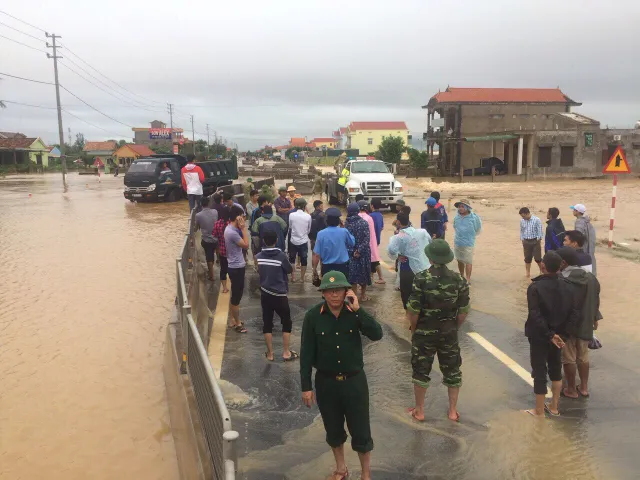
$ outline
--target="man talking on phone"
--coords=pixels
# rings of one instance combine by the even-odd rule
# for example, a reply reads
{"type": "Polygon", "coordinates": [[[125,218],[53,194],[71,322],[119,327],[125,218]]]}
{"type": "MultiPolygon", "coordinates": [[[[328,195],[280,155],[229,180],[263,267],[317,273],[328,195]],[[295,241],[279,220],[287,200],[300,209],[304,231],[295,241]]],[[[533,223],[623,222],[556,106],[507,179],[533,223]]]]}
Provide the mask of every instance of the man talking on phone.
{"type": "Polygon", "coordinates": [[[310,408],[315,398],[312,387],[312,367],[316,368],[315,385],[317,402],[326,432],[326,440],[334,453],[336,468],[331,479],[343,480],[349,476],[345,460],[344,447],[347,437],[344,427],[345,419],[351,436],[351,448],[358,453],[361,465],[361,480],[370,480],[370,453],[374,446],[371,434],[369,415],[369,392],[364,367],[361,334],[374,341],[380,340],[383,335],[382,328],[373,316],[360,307],[357,297],[343,272],[329,271],[323,276],[319,289],[322,293],[324,301],[308,310],[305,316],[302,331],[300,366],[302,393],[302,402],[310,408]]]}

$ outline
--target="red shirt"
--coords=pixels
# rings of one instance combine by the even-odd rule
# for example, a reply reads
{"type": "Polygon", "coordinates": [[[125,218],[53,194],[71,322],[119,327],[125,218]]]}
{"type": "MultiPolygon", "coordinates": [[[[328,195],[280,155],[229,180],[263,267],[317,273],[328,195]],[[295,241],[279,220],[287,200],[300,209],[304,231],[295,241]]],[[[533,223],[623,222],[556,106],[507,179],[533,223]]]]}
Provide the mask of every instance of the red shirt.
{"type": "Polygon", "coordinates": [[[212,232],[212,236],[218,240],[218,251],[220,256],[226,257],[226,249],[224,235],[224,231],[226,226],[231,222],[220,219],[215,222],[212,232]]]}

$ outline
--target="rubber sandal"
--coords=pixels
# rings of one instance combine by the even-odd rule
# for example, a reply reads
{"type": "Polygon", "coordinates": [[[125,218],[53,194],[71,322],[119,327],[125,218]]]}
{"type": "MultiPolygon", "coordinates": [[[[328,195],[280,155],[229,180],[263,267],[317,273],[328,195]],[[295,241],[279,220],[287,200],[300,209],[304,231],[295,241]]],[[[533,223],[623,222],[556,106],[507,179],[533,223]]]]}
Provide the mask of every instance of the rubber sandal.
{"type": "Polygon", "coordinates": [[[585,394],[581,393],[580,389],[581,385],[578,385],[576,388],[577,391],[579,396],[586,398],[589,398],[589,393],[585,394]]]}
{"type": "Polygon", "coordinates": [[[557,417],[560,416],[560,413],[554,413],[551,411],[548,403],[545,403],[544,405],[544,409],[549,415],[553,417],[557,417]]]}
{"type": "Polygon", "coordinates": [[[457,413],[457,416],[455,420],[452,420],[448,418],[448,419],[452,421],[457,422],[459,423],[460,421],[460,416],[459,412],[455,412],[457,413]]]}
{"type": "Polygon", "coordinates": [[[570,396],[568,396],[565,392],[567,389],[567,387],[566,387],[562,389],[560,393],[561,396],[570,399],[578,399],[580,395],[578,392],[578,395],[576,397],[570,396]]]}
{"type": "Polygon", "coordinates": [[[344,473],[336,471],[335,470],[332,474],[332,480],[342,480],[346,479],[349,475],[348,468],[344,473]]]}
{"type": "Polygon", "coordinates": [[[264,352],[266,353],[264,354],[266,359],[271,362],[273,362],[275,359],[275,357],[271,359],[268,358],[268,352],[264,352]]]}
{"type": "Polygon", "coordinates": [[[247,333],[248,331],[244,326],[243,324],[239,325],[238,325],[234,327],[233,326],[234,330],[238,333],[247,333]]]}
{"type": "Polygon", "coordinates": [[[376,281],[373,283],[380,285],[386,284],[386,282],[387,281],[383,280],[380,279],[376,281]]]}
{"type": "Polygon", "coordinates": [[[283,356],[283,361],[286,362],[294,361],[295,360],[299,358],[299,354],[293,350],[290,350],[291,357],[285,358],[283,356]]]}

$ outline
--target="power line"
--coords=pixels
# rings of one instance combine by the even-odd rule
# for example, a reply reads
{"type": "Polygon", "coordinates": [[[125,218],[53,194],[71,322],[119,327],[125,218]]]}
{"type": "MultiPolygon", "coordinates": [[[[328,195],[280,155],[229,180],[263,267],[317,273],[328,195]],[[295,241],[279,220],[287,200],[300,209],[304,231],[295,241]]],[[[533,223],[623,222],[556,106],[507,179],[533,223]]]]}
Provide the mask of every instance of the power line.
{"type": "Polygon", "coordinates": [[[116,85],[123,90],[131,94],[141,98],[149,102],[160,104],[164,106],[166,103],[150,99],[138,94],[131,91],[121,85],[117,82],[105,75],[83,59],[78,55],[71,50],[65,45],[63,45],[69,53],[70,53],[79,60],[102,76],[116,85]]]}
{"type": "Polygon", "coordinates": [[[0,10],[0,13],[5,15],[24,24],[42,32],[46,34],[47,32],[44,30],[38,27],[18,18],[4,11],[0,10]]]}
{"type": "Polygon", "coordinates": [[[5,103],[36,108],[57,110],[57,107],[38,105],[36,105],[18,102],[6,100],[0,100],[1,101],[5,103]]]}
{"type": "Polygon", "coordinates": [[[42,39],[30,34],[11,26],[3,22],[0,22],[0,25],[2,25],[6,27],[22,34],[39,41],[42,41],[42,39]]]}
{"type": "Polygon", "coordinates": [[[46,54],[47,52],[43,50],[41,50],[37,48],[24,43],[3,35],[0,35],[0,37],[8,40],[21,45],[30,49],[46,54]]]}
{"type": "Polygon", "coordinates": [[[123,135],[120,133],[113,132],[105,129],[85,120],[71,113],[67,110],[66,109],[62,109],[65,113],[77,119],[78,120],[96,128],[106,132],[112,134],[116,135],[120,137],[131,137],[131,135],[123,135]]]}
{"type": "Polygon", "coordinates": [[[130,128],[134,128],[134,127],[118,120],[104,113],[91,105],[73,93],[68,89],[62,85],[60,85],[60,88],[64,89],[65,91],[92,109],[109,119],[115,122],[128,127],[130,128]]]}
{"type": "Polygon", "coordinates": [[[0,72],[0,75],[3,75],[11,78],[18,79],[25,81],[27,81],[37,83],[51,85],[55,85],[54,83],[30,79],[18,76],[8,74],[0,72]]]}
{"type": "MultiPolygon", "coordinates": [[[[62,62],[58,62],[63,66],[72,72],[79,77],[92,85],[107,94],[120,101],[126,101],[129,99],[119,97],[88,79],[64,63],[62,62]]],[[[152,112],[157,112],[160,110],[153,110],[134,104],[130,103],[126,103],[126,106],[130,106],[144,110],[152,112]]]]}

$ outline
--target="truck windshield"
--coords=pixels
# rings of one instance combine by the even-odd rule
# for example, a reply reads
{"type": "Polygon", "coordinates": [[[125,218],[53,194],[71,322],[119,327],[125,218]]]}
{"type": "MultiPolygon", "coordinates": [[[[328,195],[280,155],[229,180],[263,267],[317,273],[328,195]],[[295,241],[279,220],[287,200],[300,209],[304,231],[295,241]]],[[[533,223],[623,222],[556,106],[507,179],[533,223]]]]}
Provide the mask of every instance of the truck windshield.
{"type": "Polygon", "coordinates": [[[159,164],[157,162],[145,161],[136,161],[129,168],[128,172],[135,173],[155,173],[156,169],[159,164]]]}
{"type": "Polygon", "coordinates": [[[386,166],[383,162],[354,162],[351,166],[351,172],[354,173],[389,173],[389,172],[386,166]]]}

